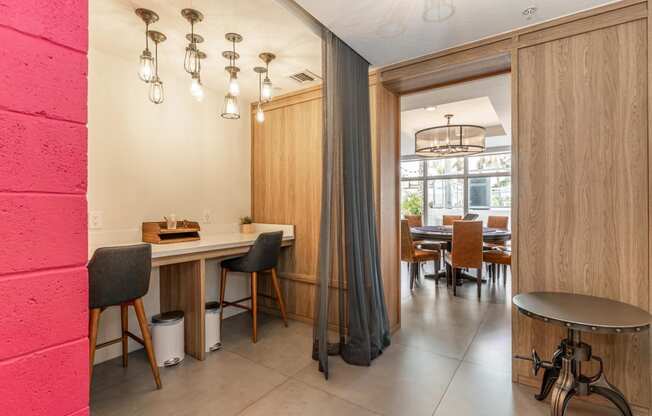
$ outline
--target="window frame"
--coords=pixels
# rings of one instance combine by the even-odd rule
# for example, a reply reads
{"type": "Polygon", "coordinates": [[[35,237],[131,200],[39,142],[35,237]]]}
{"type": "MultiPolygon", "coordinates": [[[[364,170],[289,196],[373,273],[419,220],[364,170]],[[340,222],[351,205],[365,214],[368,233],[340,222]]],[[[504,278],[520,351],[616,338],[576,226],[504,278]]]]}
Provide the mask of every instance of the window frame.
{"type": "MultiPolygon", "coordinates": [[[[469,173],[469,162],[467,158],[481,156],[477,155],[463,156],[463,173],[439,175],[429,175],[427,163],[428,159],[418,159],[413,158],[401,160],[401,163],[419,161],[422,165],[423,176],[411,177],[401,177],[399,181],[411,181],[422,182],[423,201],[422,214],[424,221],[427,221],[428,215],[428,181],[432,180],[463,179],[464,184],[463,203],[463,209],[464,215],[469,214],[469,179],[474,178],[512,177],[512,168],[504,172],[476,173],[469,173]]],[[[511,159],[512,154],[510,146],[504,148],[495,150],[490,152],[486,152],[480,155],[487,155],[509,154],[511,159]]]]}

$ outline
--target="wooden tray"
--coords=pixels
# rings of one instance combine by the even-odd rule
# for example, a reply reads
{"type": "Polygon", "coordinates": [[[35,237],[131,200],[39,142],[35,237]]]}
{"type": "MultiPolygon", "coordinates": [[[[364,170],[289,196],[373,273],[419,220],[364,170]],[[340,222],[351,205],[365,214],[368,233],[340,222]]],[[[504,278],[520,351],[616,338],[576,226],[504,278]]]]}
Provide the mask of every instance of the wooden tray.
{"type": "Polygon", "coordinates": [[[142,225],[142,241],[154,244],[167,244],[200,240],[199,232],[200,228],[199,224],[196,222],[184,220],[177,223],[177,229],[168,229],[166,221],[156,222],[144,222],[142,225]]]}

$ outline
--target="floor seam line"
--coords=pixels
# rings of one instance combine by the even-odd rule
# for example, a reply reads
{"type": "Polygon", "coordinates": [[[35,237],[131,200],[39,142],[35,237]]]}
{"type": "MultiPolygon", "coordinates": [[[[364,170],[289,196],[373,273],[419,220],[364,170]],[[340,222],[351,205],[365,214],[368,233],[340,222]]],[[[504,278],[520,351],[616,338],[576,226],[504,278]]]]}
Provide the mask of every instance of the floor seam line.
{"type": "Polygon", "coordinates": [[[265,393],[257,399],[248,405],[235,415],[236,416],[242,415],[244,412],[266,397],[274,391],[276,390],[285,384],[290,380],[288,377],[287,379],[275,386],[267,392],[265,393]]]}
{"type": "Polygon", "coordinates": [[[438,400],[432,413],[432,416],[435,416],[436,413],[444,399],[453,382],[453,381],[463,362],[461,361],[460,360],[448,383],[444,391],[439,400],[438,400]]]}

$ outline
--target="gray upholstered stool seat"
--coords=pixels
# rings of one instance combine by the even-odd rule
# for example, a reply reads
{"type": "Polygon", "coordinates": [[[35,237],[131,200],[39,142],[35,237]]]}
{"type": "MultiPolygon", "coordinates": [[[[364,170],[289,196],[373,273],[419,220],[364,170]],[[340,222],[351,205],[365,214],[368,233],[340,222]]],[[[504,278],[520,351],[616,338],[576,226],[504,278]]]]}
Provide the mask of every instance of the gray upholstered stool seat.
{"type": "Polygon", "coordinates": [[[123,367],[128,367],[128,336],[144,345],[155,380],[157,388],[161,389],[161,382],[159,372],[154,353],[147,320],[144,309],[142,298],[148,291],[151,271],[151,246],[147,244],[136,244],[138,245],[97,248],[88,265],[89,281],[89,301],[90,315],[89,319],[90,375],[91,380],[95,353],[96,349],[122,342],[123,367]],[[97,345],[97,337],[100,315],[106,308],[113,306],[120,306],[122,337],[97,345]],[[130,304],[134,307],[142,334],[142,339],[128,331],[128,308],[130,304]]]}
{"type": "Polygon", "coordinates": [[[220,310],[220,323],[223,318],[224,306],[230,306],[237,307],[251,311],[252,315],[252,339],[254,343],[257,341],[257,296],[269,297],[266,295],[257,293],[258,274],[269,271],[271,274],[272,283],[285,325],[287,327],[287,318],[284,304],[281,293],[276,270],[282,242],[282,231],[277,232],[263,233],[259,235],[248,253],[244,256],[232,259],[225,260],[221,262],[221,268],[220,305],[222,306],[220,310]],[[228,302],[224,300],[224,296],[228,272],[234,272],[249,273],[251,281],[251,296],[233,301],[228,302]],[[241,303],[251,299],[252,307],[240,304],[241,303]]]}

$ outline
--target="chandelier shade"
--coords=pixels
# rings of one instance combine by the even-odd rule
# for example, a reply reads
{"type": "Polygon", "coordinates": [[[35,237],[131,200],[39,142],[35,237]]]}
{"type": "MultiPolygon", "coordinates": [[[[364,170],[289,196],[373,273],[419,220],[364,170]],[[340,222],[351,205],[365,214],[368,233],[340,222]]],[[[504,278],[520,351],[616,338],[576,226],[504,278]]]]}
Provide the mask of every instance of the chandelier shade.
{"type": "Polygon", "coordinates": [[[450,121],[453,115],[445,115],[448,120],[448,124],[424,129],[420,130],[415,133],[415,153],[422,156],[434,158],[443,157],[456,157],[472,155],[483,152],[485,149],[486,128],[474,125],[450,124],[450,121]]]}

